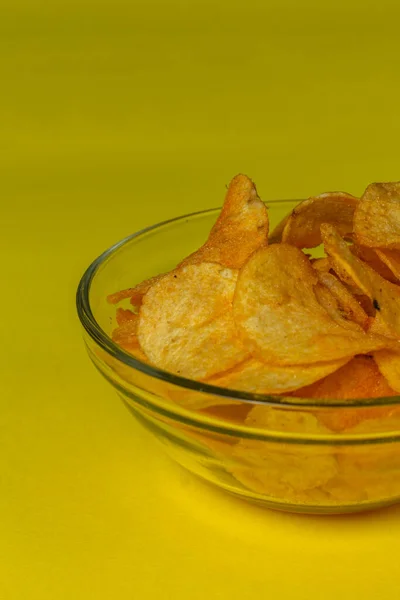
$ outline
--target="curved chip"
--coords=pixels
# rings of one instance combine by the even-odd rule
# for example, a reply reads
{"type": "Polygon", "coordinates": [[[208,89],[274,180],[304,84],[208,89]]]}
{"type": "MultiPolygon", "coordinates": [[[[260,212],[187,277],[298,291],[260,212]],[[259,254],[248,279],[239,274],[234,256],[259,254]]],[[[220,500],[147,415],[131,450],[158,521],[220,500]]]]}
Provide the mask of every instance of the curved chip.
{"type": "Polygon", "coordinates": [[[379,253],[380,251],[365,246],[361,246],[357,244],[352,244],[349,248],[352,253],[353,254],[365,262],[380,275],[385,279],[393,283],[397,283],[397,279],[394,275],[393,272],[386,263],[386,261],[383,261],[379,253]]]}
{"type": "Polygon", "coordinates": [[[392,183],[373,183],[367,187],[357,206],[354,216],[354,236],[356,241],[362,245],[377,248],[400,249],[400,182],[394,182],[392,183]]]}
{"type": "Polygon", "coordinates": [[[385,338],[369,335],[361,330],[354,331],[333,320],[319,303],[314,290],[319,278],[311,263],[298,248],[285,244],[274,244],[255,253],[241,271],[237,283],[233,306],[236,325],[244,344],[254,356],[268,363],[282,365],[309,364],[324,361],[331,361],[383,348],[392,343],[385,338]]]}
{"type": "Polygon", "coordinates": [[[377,255],[384,265],[388,268],[389,272],[392,276],[391,278],[381,273],[380,274],[388,280],[398,284],[400,277],[400,251],[396,250],[384,249],[376,249],[375,251],[377,255]]]}
{"type": "Polygon", "coordinates": [[[371,299],[376,310],[379,312],[382,319],[391,330],[400,338],[400,287],[389,282],[382,277],[377,273],[368,265],[353,255],[346,243],[340,236],[333,226],[324,223],[321,227],[321,231],[326,252],[330,257],[335,270],[339,277],[346,281],[349,276],[356,286],[361,289],[363,293],[371,299]]]}
{"type": "Polygon", "coordinates": [[[374,358],[380,372],[386,380],[389,386],[398,393],[400,393],[400,353],[398,352],[387,350],[382,350],[380,351],[374,352],[374,358]]]}
{"type": "MultiPolygon", "coordinates": [[[[229,186],[221,212],[205,244],[200,248],[181,262],[177,267],[205,262],[215,262],[228,268],[239,269],[254,251],[261,247],[266,246],[268,242],[269,222],[268,211],[262,200],[258,197],[256,188],[252,181],[245,175],[240,174],[233,178],[229,186]]],[[[144,296],[153,285],[163,278],[163,273],[142,282],[134,287],[109,295],[107,299],[110,304],[117,304],[125,299],[130,298],[131,304],[137,308],[141,306],[144,296]]]]}
{"type": "Polygon", "coordinates": [[[282,241],[300,248],[312,248],[321,244],[321,240],[320,227],[322,223],[333,223],[343,235],[351,233],[353,225],[353,218],[358,199],[351,195],[343,192],[331,192],[312,197],[304,201],[294,208],[289,219],[284,227],[282,235],[282,241]]]}
{"type": "Polygon", "coordinates": [[[201,263],[184,266],[165,276],[150,289],[144,298],[139,315],[138,337],[141,347],[152,363],[162,369],[193,379],[203,379],[231,368],[245,359],[248,355],[237,336],[232,315],[232,301],[238,273],[214,263],[201,263]]]}
{"type": "Polygon", "coordinates": [[[338,302],[340,308],[345,319],[357,323],[364,329],[366,328],[368,320],[368,316],[355,297],[351,293],[335,276],[328,272],[319,272],[318,275],[319,281],[326,286],[338,302]]]}
{"type": "MultiPolygon", "coordinates": [[[[233,453],[233,457],[238,459],[239,465],[232,468],[232,474],[244,485],[255,492],[292,500],[300,499],[297,495],[313,490],[323,485],[335,477],[338,473],[337,462],[330,448],[323,448],[297,444],[295,449],[282,444],[278,450],[276,444],[248,439],[242,439],[236,447],[233,453]]],[[[329,434],[329,430],[319,423],[315,416],[304,411],[296,411],[282,410],[260,405],[253,408],[246,419],[246,424],[251,427],[286,433],[302,433],[311,436],[329,434]]]]}
{"type": "Polygon", "coordinates": [[[208,239],[204,246],[185,259],[179,266],[204,262],[216,262],[224,266],[234,269],[239,269],[247,260],[252,253],[259,248],[267,245],[268,241],[269,222],[267,208],[258,196],[255,185],[247,176],[240,174],[231,181],[220,216],[211,231],[208,239]]]}
{"type": "Polygon", "coordinates": [[[234,390],[243,391],[260,394],[279,394],[292,391],[316,381],[339,369],[349,359],[342,359],[334,361],[309,365],[279,367],[275,365],[268,365],[256,359],[251,358],[227,373],[224,373],[208,380],[207,383],[217,386],[234,390]]]}

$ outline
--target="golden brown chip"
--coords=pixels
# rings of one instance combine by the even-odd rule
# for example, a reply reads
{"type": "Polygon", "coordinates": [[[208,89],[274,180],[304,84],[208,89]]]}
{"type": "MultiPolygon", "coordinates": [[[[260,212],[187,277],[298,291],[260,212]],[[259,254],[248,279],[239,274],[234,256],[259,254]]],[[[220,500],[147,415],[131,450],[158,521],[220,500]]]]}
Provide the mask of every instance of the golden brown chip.
{"type": "Polygon", "coordinates": [[[140,283],[135,287],[123,290],[110,295],[107,297],[107,301],[111,304],[117,304],[123,300],[129,298],[132,305],[138,307],[141,305],[143,297],[147,292],[153,284],[160,280],[164,276],[161,274],[144,281],[140,283]]]}
{"type": "Polygon", "coordinates": [[[230,389],[260,394],[279,394],[292,391],[318,380],[340,368],[349,359],[342,359],[334,361],[309,365],[279,367],[274,365],[268,365],[254,358],[250,358],[227,373],[223,373],[206,381],[210,384],[230,389]]]}
{"type": "Polygon", "coordinates": [[[395,283],[399,283],[400,277],[400,251],[396,250],[384,249],[376,249],[375,251],[380,260],[386,265],[391,276],[391,278],[380,273],[384,277],[390,281],[392,281],[395,283]]]}
{"type": "Polygon", "coordinates": [[[330,317],[344,328],[356,331],[364,330],[361,326],[349,318],[345,311],[340,305],[338,301],[327,287],[320,282],[318,282],[314,287],[314,293],[319,303],[326,311],[330,317]]]}
{"type": "Polygon", "coordinates": [[[234,316],[236,325],[244,344],[254,356],[268,363],[280,365],[309,364],[324,361],[331,361],[387,347],[388,339],[366,334],[360,327],[358,331],[346,329],[344,325],[334,321],[319,303],[313,287],[318,283],[318,275],[300,249],[286,244],[274,244],[255,253],[241,271],[238,279],[234,300],[234,316]]]}
{"type": "Polygon", "coordinates": [[[333,223],[343,235],[352,232],[354,211],[357,205],[358,199],[346,193],[340,192],[332,192],[319,195],[304,201],[295,207],[283,230],[282,241],[300,248],[312,248],[321,244],[321,240],[320,227],[322,223],[333,223]]]}
{"type": "Polygon", "coordinates": [[[255,186],[251,180],[245,175],[238,175],[231,181],[221,213],[204,246],[185,259],[179,266],[204,262],[216,262],[228,268],[239,269],[254,251],[261,247],[266,246],[268,242],[269,221],[267,208],[258,196],[255,186]]]}
{"type": "Polygon", "coordinates": [[[140,346],[137,334],[138,332],[138,328],[139,316],[129,311],[125,311],[122,309],[118,309],[119,313],[119,326],[112,332],[112,340],[127,352],[131,354],[140,361],[148,363],[149,362],[147,357],[142,350],[140,346]],[[127,312],[131,313],[128,318],[127,312]],[[124,314],[122,318],[122,310],[124,314]]]}
{"type": "Polygon", "coordinates": [[[380,351],[374,352],[374,358],[377,364],[379,370],[388,383],[389,386],[398,393],[400,393],[400,353],[388,350],[382,350],[380,351]]]}
{"type": "MultiPolygon", "coordinates": [[[[317,447],[296,445],[295,449],[282,444],[278,450],[276,444],[248,439],[242,439],[236,447],[232,455],[243,463],[232,470],[233,475],[244,485],[255,492],[280,497],[287,500],[300,500],[299,495],[321,486],[337,475],[337,463],[329,448],[325,452],[317,447]]],[[[330,432],[312,414],[301,411],[280,410],[266,406],[258,405],[251,410],[246,420],[247,426],[277,432],[316,435],[325,435],[330,432]]]]}
{"type": "Polygon", "coordinates": [[[384,278],[389,281],[393,283],[398,282],[392,271],[388,266],[382,259],[379,254],[379,250],[377,250],[356,244],[352,244],[354,245],[349,246],[351,252],[356,256],[365,262],[373,269],[384,278]]]}
{"type": "Polygon", "coordinates": [[[316,271],[329,272],[331,269],[331,265],[329,259],[326,257],[322,257],[324,258],[311,259],[311,263],[313,267],[316,271]]]}
{"type": "MultiPolygon", "coordinates": [[[[357,356],[334,373],[315,383],[300,390],[293,392],[292,396],[314,399],[333,400],[337,401],[364,398],[387,397],[394,396],[398,393],[391,388],[379,371],[377,366],[372,357],[366,356],[357,356]]],[[[342,408],[325,409],[318,412],[318,419],[325,426],[334,431],[343,431],[351,428],[368,419],[382,418],[391,414],[391,407],[369,407],[364,408],[358,407],[346,409],[342,408]]]]}
{"type": "Polygon", "coordinates": [[[290,214],[286,215],[278,224],[270,234],[268,239],[268,243],[272,244],[273,243],[279,243],[282,241],[282,237],[284,229],[287,223],[291,216],[291,212],[290,214]]]}
{"type": "Polygon", "coordinates": [[[119,326],[120,326],[130,321],[132,321],[136,319],[136,314],[132,311],[128,309],[124,309],[119,307],[116,312],[116,320],[119,326]]]}
{"type": "Polygon", "coordinates": [[[165,276],[150,289],[144,298],[140,311],[138,336],[141,347],[152,363],[162,369],[194,379],[203,379],[231,368],[248,356],[236,334],[232,312],[232,301],[238,273],[215,263],[201,263],[184,266],[165,276]]]}
{"type": "Polygon", "coordinates": [[[357,206],[354,216],[354,237],[359,244],[375,248],[379,248],[400,249],[400,182],[394,182],[392,183],[373,183],[367,187],[357,206]]]}
{"type": "MultiPolygon", "coordinates": [[[[215,262],[229,268],[236,269],[240,268],[254,251],[268,243],[269,220],[267,208],[258,196],[255,186],[247,176],[239,174],[231,181],[220,216],[211,231],[207,241],[203,246],[181,262],[177,267],[205,262],[215,262]]],[[[125,299],[130,298],[131,304],[137,308],[141,306],[144,296],[152,286],[165,275],[161,274],[144,281],[134,287],[109,295],[107,299],[110,304],[117,304],[125,299]]]]}
{"type": "Polygon", "coordinates": [[[321,228],[325,249],[331,259],[337,274],[346,281],[349,276],[354,283],[358,287],[372,300],[374,308],[379,312],[382,319],[398,338],[400,335],[400,287],[389,282],[383,278],[368,265],[353,255],[346,243],[340,236],[333,226],[324,223],[321,228]]]}
{"type": "Polygon", "coordinates": [[[320,282],[329,289],[329,290],[336,299],[338,303],[343,315],[346,320],[353,321],[358,324],[364,329],[367,327],[368,316],[357,300],[335,276],[328,272],[319,272],[318,277],[320,282]]]}

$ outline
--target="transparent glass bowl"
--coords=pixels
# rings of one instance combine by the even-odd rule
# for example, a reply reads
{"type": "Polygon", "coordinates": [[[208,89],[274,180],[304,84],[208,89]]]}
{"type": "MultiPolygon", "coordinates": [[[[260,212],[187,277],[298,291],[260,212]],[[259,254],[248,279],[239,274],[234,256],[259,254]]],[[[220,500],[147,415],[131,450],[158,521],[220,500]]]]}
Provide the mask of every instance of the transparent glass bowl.
{"type": "MultiPolygon", "coordinates": [[[[77,307],[89,356],[99,371],[112,386],[137,420],[150,431],[176,461],[197,475],[234,494],[272,508],[294,512],[325,513],[341,513],[361,511],[394,503],[400,500],[400,397],[323,402],[301,398],[255,395],[218,388],[169,374],[140,362],[113,343],[110,335],[115,326],[115,307],[106,302],[107,295],[135,284],[149,277],[169,270],[204,242],[220,211],[216,209],[181,217],[146,229],[114,245],[90,265],[80,282],[77,294],[77,307]],[[320,427],[319,422],[342,417],[344,410],[350,422],[359,423],[351,429],[338,433],[320,427]],[[255,405],[261,413],[262,419],[245,418],[255,405]]],[[[298,201],[268,202],[271,229],[296,205],[298,201]]]]}

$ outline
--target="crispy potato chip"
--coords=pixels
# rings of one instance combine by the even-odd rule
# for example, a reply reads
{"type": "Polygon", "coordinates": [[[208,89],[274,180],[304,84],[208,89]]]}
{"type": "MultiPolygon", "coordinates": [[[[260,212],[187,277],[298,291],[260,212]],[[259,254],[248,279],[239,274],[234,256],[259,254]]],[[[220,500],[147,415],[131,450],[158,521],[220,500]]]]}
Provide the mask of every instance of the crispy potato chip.
{"type": "MultiPolygon", "coordinates": [[[[298,498],[298,495],[321,486],[336,476],[338,472],[336,460],[330,447],[323,451],[319,448],[297,445],[295,450],[282,444],[278,450],[275,444],[248,439],[241,439],[234,451],[233,455],[242,461],[243,465],[232,470],[233,475],[244,485],[255,492],[273,496],[277,495],[288,500],[298,498]]],[[[252,408],[246,420],[247,426],[285,433],[303,433],[311,435],[325,435],[330,431],[319,423],[317,419],[311,413],[276,409],[266,406],[259,405],[252,408]]]]}
{"type": "MultiPolygon", "coordinates": [[[[396,391],[390,387],[386,380],[379,371],[377,366],[372,357],[366,356],[357,356],[334,373],[315,383],[291,394],[293,396],[305,398],[316,398],[326,400],[348,400],[360,398],[391,397],[396,395],[396,391]]],[[[317,416],[320,422],[331,430],[339,432],[352,428],[367,419],[381,418],[391,414],[391,407],[367,407],[363,408],[359,407],[349,409],[341,408],[319,411],[317,416]]]]}
{"type": "Polygon", "coordinates": [[[367,187],[357,206],[354,216],[354,238],[359,244],[375,248],[400,249],[400,182],[392,183],[373,183],[367,187]]]}
{"type": "Polygon", "coordinates": [[[309,198],[295,207],[283,230],[282,241],[300,248],[312,248],[321,244],[321,240],[320,227],[322,223],[333,223],[343,235],[352,232],[354,211],[357,205],[358,199],[348,194],[341,192],[332,192],[309,198]]]}
{"type": "Polygon", "coordinates": [[[124,309],[119,307],[116,312],[116,320],[119,326],[120,326],[130,321],[132,321],[136,319],[137,315],[132,311],[128,309],[124,309]]]}
{"type": "Polygon", "coordinates": [[[258,196],[253,182],[246,175],[238,175],[231,181],[221,213],[204,246],[185,259],[179,266],[204,262],[216,262],[228,268],[239,269],[247,260],[252,253],[259,248],[267,245],[268,241],[269,220],[267,208],[258,196]]]}
{"type": "MultiPolygon", "coordinates": [[[[269,220],[267,208],[258,196],[255,186],[247,176],[239,174],[231,181],[220,216],[211,231],[207,242],[199,249],[182,261],[177,267],[205,262],[215,262],[229,268],[236,269],[240,268],[254,251],[268,243],[269,220]]],[[[117,304],[125,299],[130,298],[131,304],[137,308],[141,306],[144,296],[152,286],[165,276],[161,274],[144,281],[134,287],[109,295],[107,299],[110,304],[117,304]]]]}
{"type": "Polygon", "coordinates": [[[382,277],[377,273],[368,265],[353,255],[346,243],[332,226],[328,224],[322,224],[321,231],[325,248],[333,263],[336,273],[345,280],[350,276],[353,282],[371,299],[376,310],[379,312],[382,319],[391,330],[400,338],[400,287],[389,282],[382,277]]]}
{"type": "Polygon", "coordinates": [[[202,263],[184,266],[165,276],[150,289],[144,298],[139,315],[138,337],[141,347],[152,363],[162,369],[194,379],[203,379],[231,368],[246,358],[248,354],[243,347],[236,333],[232,313],[232,301],[238,274],[235,270],[227,269],[216,263],[202,263]]]}
{"type": "Polygon", "coordinates": [[[400,393],[400,353],[388,350],[382,350],[373,353],[373,355],[380,372],[388,383],[389,386],[398,393],[400,393]]]}
{"type": "Polygon", "coordinates": [[[369,317],[366,330],[371,334],[384,336],[390,338],[394,340],[398,340],[398,336],[388,324],[384,321],[380,312],[376,311],[374,317],[369,317]]]}
{"type": "Polygon", "coordinates": [[[365,262],[379,274],[384,278],[393,283],[397,283],[397,280],[393,273],[390,269],[380,257],[378,253],[375,249],[369,248],[365,246],[361,246],[357,244],[352,244],[349,248],[352,253],[359,258],[365,262]]]}
{"type": "Polygon", "coordinates": [[[319,303],[313,287],[318,283],[318,276],[308,260],[300,250],[287,244],[274,244],[255,253],[240,272],[236,288],[233,306],[236,325],[245,346],[258,358],[268,363],[280,365],[309,364],[324,361],[331,361],[387,347],[389,341],[385,338],[366,334],[360,327],[358,332],[346,329],[344,325],[334,321],[319,303]]]}
{"type": "Polygon", "coordinates": [[[279,367],[279,366],[268,365],[256,359],[250,358],[245,362],[237,366],[229,372],[218,375],[208,380],[207,383],[225,388],[253,393],[264,394],[278,394],[292,391],[304,386],[307,382],[311,383],[320,379],[340,368],[349,359],[342,359],[335,361],[308,365],[279,367]]]}
{"type": "Polygon", "coordinates": [[[375,251],[380,260],[385,264],[389,271],[392,277],[391,279],[381,273],[380,274],[388,280],[398,284],[400,279],[400,251],[396,250],[384,249],[376,249],[375,251]]]}
{"type": "Polygon", "coordinates": [[[279,243],[282,241],[282,237],[284,229],[287,223],[291,216],[291,213],[290,213],[284,217],[278,224],[270,234],[268,239],[268,243],[272,244],[273,243],[279,243]]]}
{"type": "Polygon", "coordinates": [[[360,325],[348,318],[348,316],[339,303],[328,288],[319,281],[314,287],[314,293],[319,303],[326,311],[332,319],[343,327],[355,331],[362,331],[363,329],[360,325]]]}
{"type": "MultiPolygon", "coordinates": [[[[147,357],[142,350],[140,346],[137,334],[138,332],[138,328],[139,316],[129,311],[128,312],[134,316],[127,319],[126,311],[124,311],[124,319],[121,323],[121,312],[119,312],[120,317],[119,318],[120,325],[112,332],[112,340],[126,351],[142,362],[148,363],[149,361],[147,357]]],[[[118,309],[119,311],[123,311],[123,309],[118,309]]]]}
{"type": "Polygon", "coordinates": [[[324,258],[311,259],[311,263],[313,267],[316,271],[329,272],[331,269],[331,265],[329,259],[326,257],[322,257],[324,258]]]}
{"type": "Polygon", "coordinates": [[[326,286],[338,302],[340,308],[346,320],[353,321],[358,324],[364,329],[367,327],[368,316],[357,300],[335,276],[328,272],[318,272],[319,282],[326,286]]]}
{"type": "Polygon", "coordinates": [[[129,298],[132,305],[138,307],[141,305],[143,297],[152,286],[155,283],[160,280],[164,276],[161,274],[144,281],[140,283],[135,287],[123,290],[110,295],[107,297],[107,301],[111,304],[117,304],[123,300],[129,298]]]}

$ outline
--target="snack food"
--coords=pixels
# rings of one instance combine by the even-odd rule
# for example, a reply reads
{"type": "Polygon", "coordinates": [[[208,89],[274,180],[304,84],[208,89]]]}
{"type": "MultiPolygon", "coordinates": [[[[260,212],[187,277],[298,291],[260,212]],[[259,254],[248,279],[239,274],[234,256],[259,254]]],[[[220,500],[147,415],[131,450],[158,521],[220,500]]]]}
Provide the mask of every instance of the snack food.
{"type": "Polygon", "coordinates": [[[360,200],[343,192],[320,194],[300,203],[275,229],[268,242],[269,226],[268,212],[251,180],[244,175],[238,175],[231,182],[219,217],[204,245],[185,259],[170,273],[157,275],[128,289],[111,294],[108,299],[113,305],[129,298],[133,309],[118,307],[116,314],[117,326],[113,333],[113,341],[139,359],[177,375],[232,389],[262,394],[278,394],[293,393],[311,385],[324,387],[324,379],[334,377],[333,373],[357,355],[374,353],[389,381],[396,380],[397,360],[400,350],[400,287],[395,284],[400,267],[394,236],[396,229],[388,224],[386,215],[375,204],[397,210],[400,184],[372,184],[360,200]],[[301,249],[318,246],[323,242],[327,256],[313,259],[301,249]],[[387,249],[382,243],[389,227],[391,234],[387,249]],[[372,240],[377,240],[380,248],[372,248],[372,240]],[[342,236],[353,242],[350,246],[342,236]]]}
{"type": "MultiPolygon", "coordinates": [[[[222,470],[254,496],[270,497],[285,503],[338,505],[355,502],[376,502],[400,492],[400,452],[392,444],[382,445],[373,458],[369,449],[332,443],[332,437],[387,432],[400,425],[400,410],[391,397],[400,394],[400,249],[395,244],[395,228],[369,203],[380,202],[379,196],[364,195],[362,211],[359,199],[344,193],[321,194],[299,204],[269,235],[268,209],[258,196],[254,184],[243,174],[231,181],[222,211],[205,244],[179,263],[171,272],[156,275],[126,290],[113,292],[107,300],[116,306],[113,342],[137,359],[175,376],[171,385],[156,377],[149,391],[157,397],[189,410],[217,416],[221,421],[233,422],[243,429],[236,438],[218,432],[198,432],[187,426],[183,433],[203,446],[219,478],[222,470]],[[187,389],[181,377],[201,382],[197,389],[187,389]],[[251,394],[241,405],[240,396],[229,391],[251,394]],[[285,435],[294,436],[295,443],[281,442],[285,435]],[[388,246],[383,245],[384,233],[390,230],[388,246]],[[220,395],[208,386],[225,389],[220,395]],[[370,402],[367,398],[382,398],[382,402],[370,402]],[[387,481],[379,476],[387,470],[387,481]],[[370,226],[371,219],[382,220],[370,226]],[[311,255],[307,249],[318,247],[311,255]]],[[[382,202],[396,205],[397,183],[374,186],[374,195],[383,190],[382,202]]]]}

